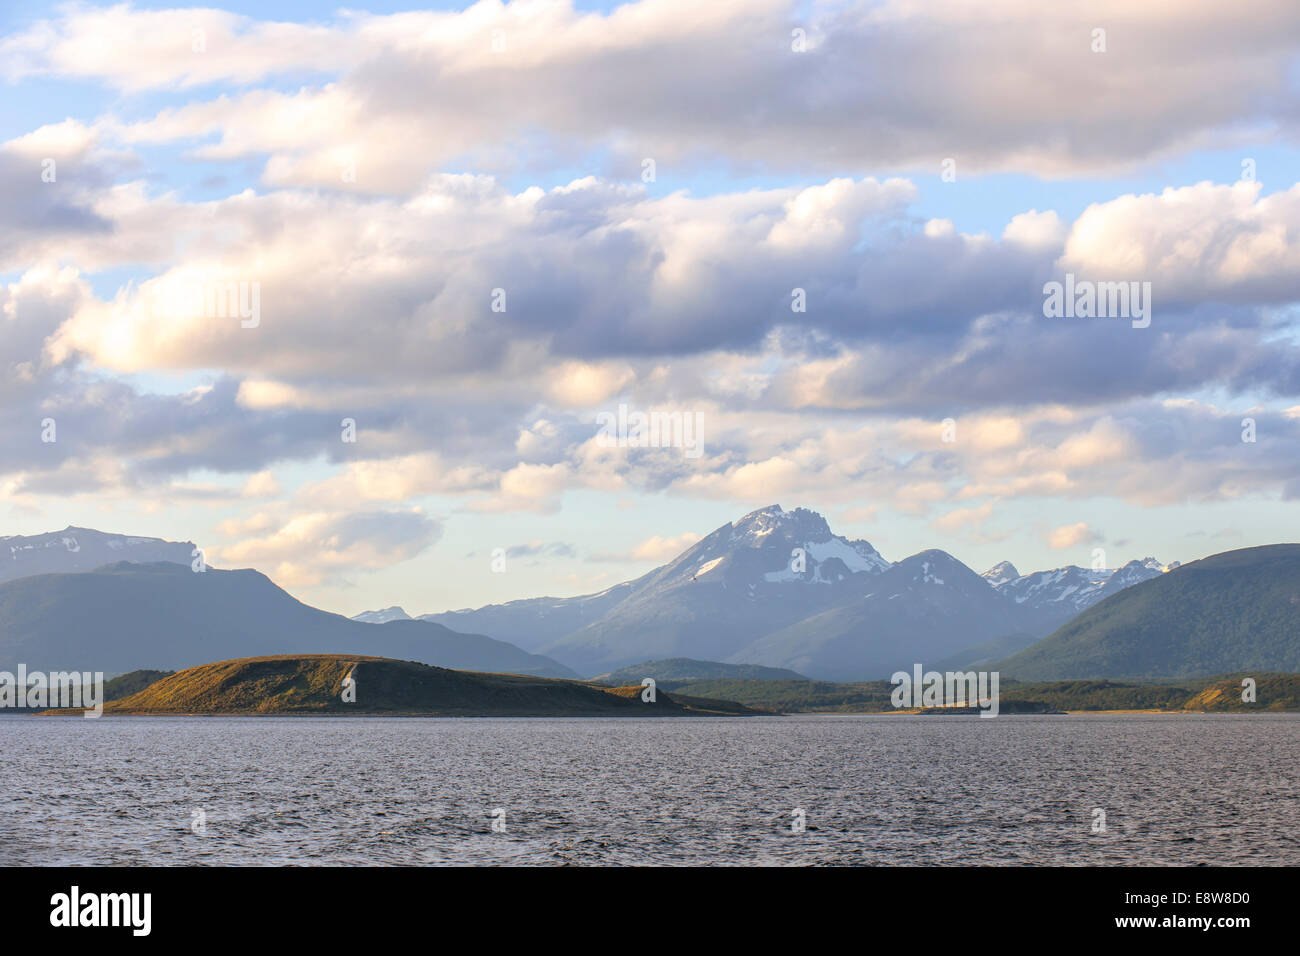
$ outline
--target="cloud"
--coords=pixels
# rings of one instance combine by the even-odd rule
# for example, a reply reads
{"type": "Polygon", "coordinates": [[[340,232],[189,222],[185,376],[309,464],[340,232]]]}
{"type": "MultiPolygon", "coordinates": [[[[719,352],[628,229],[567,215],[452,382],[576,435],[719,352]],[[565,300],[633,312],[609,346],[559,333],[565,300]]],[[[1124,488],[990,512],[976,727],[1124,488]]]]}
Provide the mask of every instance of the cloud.
{"type": "Polygon", "coordinates": [[[242,494],[249,498],[276,498],[283,492],[283,488],[272,472],[264,470],[250,475],[243,487],[242,494]]]}
{"type": "Polygon", "coordinates": [[[1004,237],[916,231],[906,210],[916,188],[902,180],[833,180],[821,186],[760,190],[696,199],[681,195],[653,199],[641,190],[588,179],[554,190],[511,193],[489,177],[442,176],[406,202],[295,193],[243,194],[189,209],[175,200],[96,200],[91,206],[112,224],[112,242],[89,233],[68,244],[70,255],[100,262],[116,247],[135,255],[197,213],[223,224],[153,276],[106,299],[82,294],[48,336],[41,361],[60,366],[83,361],[116,372],[223,368],[237,381],[239,406],[266,413],[382,411],[369,419],[371,433],[401,405],[433,404],[418,416],[432,425],[449,404],[493,406],[512,417],[493,426],[520,441],[519,418],[538,406],[581,410],[625,396],[790,408],[947,416],[1010,403],[1110,402],[1211,388],[1287,395],[1300,390],[1300,348],[1277,332],[1295,322],[1281,307],[1299,297],[1300,187],[1261,198],[1255,188],[1206,185],[1093,205],[1064,234],[1049,222],[1053,238],[1031,239],[1044,215],[1009,225],[1004,237]],[[1134,330],[1127,321],[1044,318],[1042,285],[1069,270],[1108,279],[1149,275],[1156,304],[1152,327],[1134,330]],[[220,314],[178,306],[197,288],[212,302],[260,302],[260,322],[248,328],[233,305],[220,314]],[[790,311],[795,288],[805,290],[807,312],[790,311]],[[506,312],[492,311],[494,289],[505,292],[506,312]]]}
{"type": "Polygon", "coordinates": [[[938,529],[948,534],[954,534],[969,529],[973,530],[984,524],[993,514],[993,502],[989,501],[979,506],[966,508],[960,508],[950,511],[936,519],[932,524],[938,529]]]}
{"type": "Polygon", "coordinates": [[[1289,96],[1288,79],[1300,41],[1300,20],[1290,0],[1257,0],[1248,18],[1211,0],[1133,5],[1123,0],[1100,0],[1084,10],[1027,0],[849,3],[806,9],[787,0],[740,0],[704,5],[683,0],[642,0],[603,12],[577,11],[569,0],[508,4],[485,0],[460,11],[413,11],[384,16],[346,13],[320,24],[274,23],[212,10],[162,11],[74,6],[0,42],[0,62],[10,80],[47,76],[99,80],[126,91],[260,84],[286,75],[311,80],[292,92],[253,88],[164,112],[122,134],[138,142],[220,136],[199,155],[234,159],[269,155],[264,175],[269,184],[340,186],[343,163],[357,162],[356,188],[392,193],[416,186],[431,169],[466,157],[479,169],[520,165],[519,153],[559,166],[601,146],[626,176],[652,156],[662,169],[717,158],[742,167],[831,171],[918,167],[939,170],[942,159],[956,159],[958,174],[1011,170],[1046,176],[1113,170],[1199,145],[1233,143],[1262,128],[1293,137],[1293,117],[1271,111],[1289,96]],[[1093,52],[1093,31],[1102,24],[1108,33],[1105,53],[1093,52]],[[806,30],[807,52],[792,49],[791,29],[806,30]]]}
{"type": "Polygon", "coordinates": [[[337,539],[347,560],[382,562],[366,543],[393,534],[398,557],[423,533],[405,508],[444,496],[462,513],[556,513],[572,489],[766,503],[790,493],[867,517],[889,508],[974,537],[1000,500],[1110,496],[1146,506],[1258,496],[1300,498],[1300,338],[1300,185],[1205,184],[1100,199],[1071,221],[1052,208],[1009,210],[1004,228],[972,234],[933,212],[936,189],[967,189],[969,173],[1006,168],[1042,177],[1095,173],[1201,147],[1295,137],[1286,84],[1300,34],[1294,3],[1265,0],[1247,17],[1206,0],[1133,6],[1110,0],[1083,13],[1021,0],[795,7],[772,0],[645,0],[596,14],[560,2],[480,3],[464,11],[340,15],[311,25],[271,23],[211,10],[159,11],[74,5],[0,42],[1,68],[19,85],[54,76],[105,82],[123,93],[112,115],[53,123],[0,145],[0,272],[19,275],[0,289],[0,491],[24,509],[56,495],[254,508],[269,518],[231,533],[300,580],[325,580],[337,570],[331,558],[302,559],[291,545],[337,539]],[[1152,282],[1153,325],[1044,318],[1042,285],[1068,271],[1086,278],[1152,282]],[[619,402],[702,415],[705,453],[599,447],[593,417],[619,402]],[[200,203],[160,188],[135,151],[163,144],[235,172],[263,162],[261,186],[200,203]],[[258,292],[259,320],[177,306],[177,290],[220,291],[258,292]],[[692,193],[676,184],[696,168],[789,184],[692,193]],[[562,187],[506,187],[535,170],[592,169],[562,187]],[[180,89],[187,102],[156,112],[153,91],[180,89]],[[792,23],[807,27],[809,52],[789,49],[792,23]],[[946,157],[956,159],[957,183],[931,181],[946,157]],[[1088,50],[1093,26],[1108,27],[1107,53],[1088,50]],[[1259,441],[1241,442],[1241,419],[1257,418],[1259,441]],[[643,158],[657,164],[653,189],[638,183],[643,158]],[[44,419],[58,422],[58,442],[39,440],[44,419]],[[40,182],[43,159],[57,161],[57,181],[40,182]],[[357,422],[357,442],[341,440],[342,420],[357,422]]]}
{"type": "Polygon", "coordinates": [[[208,563],[230,567],[257,567],[282,586],[309,587],[337,580],[361,570],[376,571],[413,558],[441,538],[441,524],[416,509],[405,511],[381,511],[342,513],[302,513],[281,522],[262,514],[246,522],[225,525],[225,532],[242,535],[239,541],[207,550],[208,563]]]}
{"type": "Polygon", "coordinates": [[[662,564],[675,558],[700,540],[700,536],[690,531],[677,536],[669,537],[655,535],[645,539],[628,551],[593,556],[592,560],[615,562],[651,562],[657,564],[662,564]]]}
{"type": "Polygon", "coordinates": [[[1078,546],[1082,544],[1090,544],[1101,540],[1101,536],[1093,530],[1084,522],[1079,522],[1074,524],[1061,526],[1054,529],[1048,537],[1048,543],[1051,548],[1060,550],[1078,546]]]}
{"type": "Polygon", "coordinates": [[[1161,194],[1129,195],[1088,207],[1072,225],[1059,266],[1099,280],[1135,279],[1152,282],[1155,301],[1161,308],[1211,300],[1250,303],[1295,301],[1300,295],[1300,185],[1262,197],[1261,182],[1239,182],[1228,186],[1204,182],[1194,186],[1165,189],[1161,194]]]}
{"type": "Polygon", "coordinates": [[[506,557],[511,558],[536,557],[551,557],[572,558],[576,556],[576,550],[573,545],[566,542],[546,542],[539,540],[534,540],[529,542],[510,546],[505,549],[506,557]]]}

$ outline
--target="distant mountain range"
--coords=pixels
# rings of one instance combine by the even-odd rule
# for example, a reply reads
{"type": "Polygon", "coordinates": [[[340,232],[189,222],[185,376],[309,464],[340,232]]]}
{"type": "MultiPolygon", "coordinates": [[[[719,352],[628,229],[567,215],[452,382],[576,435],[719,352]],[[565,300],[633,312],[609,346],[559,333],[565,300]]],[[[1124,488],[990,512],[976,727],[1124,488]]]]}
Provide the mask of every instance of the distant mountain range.
{"type": "Polygon", "coordinates": [[[1300,671],[1300,544],[1281,544],[1226,552],[1183,565],[1175,571],[1119,591],[1076,617],[1051,635],[996,664],[1007,677],[1025,680],[1054,680],[1103,676],[1115,678],[1176,678],[1228,672],[1300,671]]]}
{"type": "Polygon", "coordinates": [[[772,505],[722,526],[659,569],[597,593],[571,598],[537,598],[413,618],[397,606],[345,618],[300,603],[255,570],[192,572],[191,545],[73,528],[47,535],[9,538],[8,580],[0,584],[0,667],[21,662],[33,669],[99,669],[116,674],[140,668],[178,669],[220,659],[271,654],[364,653],[454,668],[560,677],[595,675],[639,680],[651,665],[673,680],[766,680],[871,681],[918,663],[942,669],[997,669],[1022,680],[1177,677],[1257,670],[1300,671],[1299,544],[1246,549],[1179,566],[1145,558],[1114,569],[1090,570],[1074,566],[1022,574],[1007,560],[980,575],[946,552],[930,549],[891,563],[866,541],[840,537],[812,510],[772,505]],[[97,553],[118,556],[114,563],[87,570],[97,553]]]}
{"type": "MultiPolygon", "coordinates": [[[[894,563],[884,558],[869,542],[835,535],[820,513],[771,505],[721,527],[660,568],[599,593],[571,598],[537,598],[418,617],[457,629],[484,633],[548,655],[586,675],[610,671],[651,658],[686,658],[791,669],[824,680],[869,680],[921,661],[950,656],[983,642],[1000,641],[989,653],[1004,656],[1048,634],[1086,608],[1131,585],[1163,573],[1168,568],[1150,557],[1116,569],[1088,570],[1073,566],[1021,575],[1010,562],[1002,562],[981,576],[944,551],[928,550],[894,563]]],[[[367,622],[408,616],[401,607],[358,615],[367,622]]]]}
{"type": "Polygon", "coordinates": [[[28,536],[0,536],[0,583],[39,574],[89,571],[116,562],[148,563],[164,561],[189,565],[193,559],[194,546],[193,542],[171,542],[157,538],[109,534],[90,529],[69,526],[62,531],[28,536]]]}
{"type": "Polygon", "coordinates": [[[458,669],[558,677],[578,676],[553,660],[483,635],[457,633],[433,622],[397,621],[375,627],[302,604],[255,570],[209,570],[197,574],[188,563],[119,563],[89,572],[36,575],[0,584],[0,668],[12,671],[21,662],[31,670],[101,670],[110,675],[143,668],[180,669],[234,656],[304,653],[364,653],[458,669]]]}
{"type": "Polygon", "coordinates": [[[1179,566],[1178,561],[1166,566],[1149,557],[1142,560],[1133,560],[1118,569],[1087,570],[1076,565],[1021,575],[1009,561],[999,563],[982,575],[989,584],[1027,609],[1036,613],[1039,621],[1037,629],[1051,630],[1107,597],[1133,585],[1160,575],[1179,566]]]}

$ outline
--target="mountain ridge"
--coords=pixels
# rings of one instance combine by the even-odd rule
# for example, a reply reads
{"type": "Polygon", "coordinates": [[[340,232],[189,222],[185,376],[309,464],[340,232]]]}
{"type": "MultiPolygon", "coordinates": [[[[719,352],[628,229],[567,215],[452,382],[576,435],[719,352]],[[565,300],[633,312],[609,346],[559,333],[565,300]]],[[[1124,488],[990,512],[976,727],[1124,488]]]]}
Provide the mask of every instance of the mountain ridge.
{"type": "Polygon", "coordinates": [[[106,565],[123,561],[140,564],[162,561],[189,566],[194,558],[196,549],[193,542],[174,542],[159,538],[111,533],[70,525],[63,530],[31,535],[0,536],[0,583],[46,573],[63,573],[92,570],[106,565]]]}
{"type": "Polygon", "coordinates": [[[1024,680],[1057,680],[1087,677],[1130,678],[1171,678],[1243,671],[1300,671],[1300,544],[1277,544],[1223,552],[1189,563],[1110,595],[1042,640],[998,662],[997,667],[1009,677],[1024,680]]]}
{"type": "Polygon", "coordinates": [[[121,562],[92,571],[29,576],[0,584],[0,665],[26,664],[30,670],[86,670],[121,673],[144,668],[178,670],[218,658],[288,652],[376,653],[442,666],[569,678],[577,676],[560,663],[487,636],[457,632],[432,622],[395,621],[380,625],[362,624],[298,601],[260,572],[251,569],[191,571],[190,566],[166,562],[144,564],[121,562]]]}
{"type": "MultiPolygon", "coordinates": [[[[606,672],[652,658],[685,658],[781,667],[801,672],[811,658],[793,646],[782,652],[768,636],[780,631],[798,645],[817,624],[831,627],[848,612],[841,610],[871,595],[870,581],[896,567],[867,541],[834,534],[823,515],[801,506],[788,511],[776,504],[758,508],[714,530],[666,563],[634,579],[596,593],[569,598],[531,598],[476,608],[421,615],[417,618],[486,633],[548,655],[587,675],[606,672]]],[[[929,549],[960,565],[972,600],[983,608],[984,618],[965,621],[976,636],[937,642],[945,657],[967,646],[1014,635],[1044,636],[1106,594],[1155,573],[1153,558],[1094,573],[1073,566],[1023,575],[1007,560],[980,576],[946,552],[929,549]],[[971,583],[971,574],[1017,607],[1009,610],[1003,602],[989,601],[971,583]]],[[[947,626],[956,627],[963,617],[954,607],[947,626]]],[[[847,679],[848,673],[829,672],[812,676],[847,679]]],[[[901,559],[924,561],[925,551],[901,559]]],[[[846,637],[825,633],[822,643],[846,637]]]]}

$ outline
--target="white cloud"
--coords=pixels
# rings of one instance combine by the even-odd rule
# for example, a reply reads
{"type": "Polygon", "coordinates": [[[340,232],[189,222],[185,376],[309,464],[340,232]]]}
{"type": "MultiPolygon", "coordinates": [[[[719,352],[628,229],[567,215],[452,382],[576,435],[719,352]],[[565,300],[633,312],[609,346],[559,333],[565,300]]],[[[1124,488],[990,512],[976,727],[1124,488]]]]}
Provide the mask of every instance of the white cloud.
{"type": "Polygon", "coordinates": [[[1098,541],[1100,536],[1095,532],[1084,522],[1079,522],[1074,524],[1061,526],[1053,530],[1048,537],[1048,543],[1051,548],[1061,550],[1098,541]]]}
{"type": "Polygon", "coordinates": [[[278,583],[291,587],[309,587],[362,570],[379,570],[410,559],[436,542],[441,535],[441,525],[415,508],[409,511],[296,514],[280,523],[265,516],[240,524],[225,525],[225,530],[243,535],[239,541],[207,550],[208,563],[225,567],[256,567],[278,583]]]}
{"type": "MultiPolygon", "coordinates": [[[[514,166],[524,144],[532,155],[572,158],[592,146],[606,146],[631,172],[648,155],[668,166],[710,156],[769,166],[829,171],[938,166],[955,158],[959,177],[978,171],[1013,170],[1049,176],[1119,168],[1201,144],[1228,144],[1274,121],[1268,103],[1284,100],[1300,37],[1300,19],[1291,0],[1256,0],[1248,17],[1213,0],[1132,4],[1126,0],[1098,0],[1084,9],[1034,0],[850,2],[807,11],[787,0],[731,0],[703,5],[686,0],[640,0],[604,13],[575,10],[570,0],[482,1],[462,11],[343,15],[320,25],[263,22],[214,10],[158,11],[74,6],[0,42],[0,62],[10,79],[49,75],[105,81],[126,91],[254,84],[287,74],[329,74],[329,80],[291,93],[254,89],[165,112],[122,133],[137,142],[220,135],[202,154],[214,157],[270,156],[265,175],[270,183],[339,186],[342,163],[357,162],[357,189],[394,193],[413,187],[441,163],[470,155],[480,168],[514,166]],[[805,54],[790,48],[790,23],[800,23],[813,41],[805,54]],[[1091,51],[1092,31],[1100,23],[1109,30],[1106,53],[1091,51]],[[195,30],[203,31],[205,52],[195,52],[195,30]]],[[[1284,115],[1282,133],[1295,135],[1284,115]]]]}

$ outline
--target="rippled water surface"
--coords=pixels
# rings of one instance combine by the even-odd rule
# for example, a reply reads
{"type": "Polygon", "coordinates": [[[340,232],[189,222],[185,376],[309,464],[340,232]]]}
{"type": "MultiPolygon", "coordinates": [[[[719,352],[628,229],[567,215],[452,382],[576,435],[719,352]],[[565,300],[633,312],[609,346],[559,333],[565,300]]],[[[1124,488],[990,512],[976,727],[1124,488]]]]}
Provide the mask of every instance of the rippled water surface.
{"type": "Polygon", "coordinates": [[[800,717],[733,719],[628,719],[0,718],[0,862],[29,864],[448,864],[689,864],[1300,864],[1300,716],[1141,716],[1079,717],[800,717]],[[1094,807],[1105,810],[1106,832],[1093,834],[1094,807]],[[492,832],[492,810],[505,809],[505,832],[492,832]],[[796,807],[806,810],[806,831],[791,832],[796,807]],[[191,827],[197,810],[206,815],[205,833],[191,827]]]}

